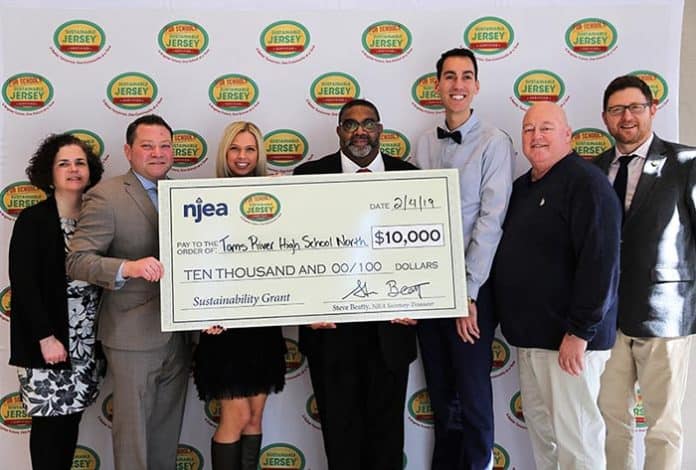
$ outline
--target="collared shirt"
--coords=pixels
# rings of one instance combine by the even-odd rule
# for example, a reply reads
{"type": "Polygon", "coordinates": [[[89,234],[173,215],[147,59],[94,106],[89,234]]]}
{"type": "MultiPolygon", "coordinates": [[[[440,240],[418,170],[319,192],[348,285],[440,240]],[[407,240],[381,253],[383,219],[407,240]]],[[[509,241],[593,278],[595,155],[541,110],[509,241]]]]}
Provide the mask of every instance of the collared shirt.
{"type": "Polygon", "coordinates": [[[384,162],[382,158],[381,152],[379,152],[372,162],[366,167],[362,167],[358,165],[350,159],[340,150],[342,173],[356,173],[359,169],[363,168],[367,168],[372,172],[381,172],[385,171],[384,162]]]}
{"type": "MultiPolygon", "coordinates": [[[[625,208],[626,212],[629,209],[639,181],[648,153],[649,149],[655,134],[651,134],[647,140],[633,152],[625,155],[635,155],[639,158],[634,158],[627,166],[628,171],[626,191],[625,208]]],[[[620,166],[619,157],[623,156],[615,146],[615,155],[608,169],[608,175],[609,181],[613,184],[620,166]]]]}
{"type": "Polygon", "coordinates": [[[436,127],[428,131],[418,141],[414,163],[422,169],[455,168],[459,170],[461,204],[467,276],[467,292],[470,297],[476,298],[480,287],[488,278],[497,246],[502,234],[502,227],[512,188],[514,160],[515,152],[510,137],[500,130],[479,121],[477,115],[472,112],[468,120],[455,130],[459,130],[462,136],[462,144],[457,144],[451,139],[437,139],[436,127]]]}

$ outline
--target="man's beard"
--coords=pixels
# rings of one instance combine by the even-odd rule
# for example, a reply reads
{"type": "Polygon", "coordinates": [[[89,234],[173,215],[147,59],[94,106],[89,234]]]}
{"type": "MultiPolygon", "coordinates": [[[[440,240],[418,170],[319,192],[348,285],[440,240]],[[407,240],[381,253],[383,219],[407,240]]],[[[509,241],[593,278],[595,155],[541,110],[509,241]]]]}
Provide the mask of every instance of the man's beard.
{"type": "Polygon", "coordinates": [[[372,152],[373,146],[369,143],[363,146],[351,145],[353,144],[348,145],[348,148],[353,157],[358,158],[363,158],[367,156],[372,152]]]}

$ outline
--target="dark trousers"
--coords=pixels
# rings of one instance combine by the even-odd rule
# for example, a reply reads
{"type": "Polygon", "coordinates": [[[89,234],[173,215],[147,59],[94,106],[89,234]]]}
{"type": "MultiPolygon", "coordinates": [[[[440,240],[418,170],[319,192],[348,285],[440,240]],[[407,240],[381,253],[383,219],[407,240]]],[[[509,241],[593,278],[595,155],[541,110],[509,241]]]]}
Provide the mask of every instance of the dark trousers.
{"type": "Polygon", "coordinates": [[[30,434],[30,452],[33,470],[71,470],[79,429],[79,424],[82,416],[82,412],[67,415],[44,417],[33,417],[30,434]]]}
{"type": "Polygon", "coordinates": [[[478,322],[481,338],[473,344],[463,342],[457,333],[455,318],[420,320],[418,324],[418,335],[427,386],[434,415],[435,441],[432,460],[432,470],[478,470],[486,468],[490,460],[494,441],[493,401],[490,374],[492,366],[492,342],[496,325],[490,290],[487,283],[481,287],[477,300],[478,322]]]}
{"type": "Polygon", "coordinates": [[[352,335],[356,340],[339,359],[327,361],[320,351],[308,357],[311,379],[318,407],[329,470],[401,470],[403,466],[404,422],[404,408],[408,374],[408,363],[394,371],[388,367],[382,357],[374,324],[339,325],[339,328],[354,328],[352,335]]]}

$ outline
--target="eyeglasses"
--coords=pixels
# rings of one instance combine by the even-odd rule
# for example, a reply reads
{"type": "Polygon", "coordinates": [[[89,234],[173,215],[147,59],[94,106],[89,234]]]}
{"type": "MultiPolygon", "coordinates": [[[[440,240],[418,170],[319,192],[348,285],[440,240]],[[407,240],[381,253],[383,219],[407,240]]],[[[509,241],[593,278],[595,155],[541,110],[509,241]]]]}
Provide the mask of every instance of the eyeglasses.
{"type": "Polygon", "coordinates": [[[369,132],[373,132],[379,128],[380,124],[379,122],[372,119],[366,119],[361,122],[351,119],[347,119],[340,123],[341,129],[346,132],[352,132],[357,131],[358,127],[362,127],[365,131],[369,132]]]}
{"type": "Polygon", "coordinates": [[[619,116],[624,114],[627,109],[634,115],[640,114],[645,111],[646,108],[652,104],[650,103],[632,103],[628,105],[618,105],[609,107],[606,109],[606,113],[612,116],[619,116]]]}

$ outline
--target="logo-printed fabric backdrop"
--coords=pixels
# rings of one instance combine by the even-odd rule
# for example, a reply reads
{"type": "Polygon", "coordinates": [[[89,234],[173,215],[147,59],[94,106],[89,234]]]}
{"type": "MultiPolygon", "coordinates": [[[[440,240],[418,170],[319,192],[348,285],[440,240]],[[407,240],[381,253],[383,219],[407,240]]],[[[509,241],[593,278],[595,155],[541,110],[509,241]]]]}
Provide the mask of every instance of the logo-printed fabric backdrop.
{"type": "MultiPolygon", "coordinates": [[[[263,129],[269,160],[276,171],[289,172],[300,162],[336,151],[336,110],[349,98],[361,96],[377,103],[386,130],[382,140],[383,151],[399,158],[409,158],[420,133],[443,120],[443,112],[433,87],[434,63],[441,52],[456,45],[473,48],[479,58],[481,90],[474,103],[475,113],[511,134],[518,150],[520,123],[525,109],[535,101],[552,100],[563,105],[575,130],[574,147],[589,159],[612,144],[600,119],[602,90],[618,74],[635,73],[647,80],[654,89],[659,110],[654,128],[663,138],[677,139],[679,56],[683,5],[681,1],[571,2],[534,1],[500,2],[434,2],[423,10],[417,2],[376,1],[366,11],[348,2],[299,2],[301,11],[290,11],[282,1],[270,0],[252,7],[241,2],[237,11],[227,2],[160,2],[156,9],[137,2],[101,2],[99,9],[84,9],[76,0],[58,8],[51,2],[2,2],[0,13],[0,80],[2,87],[0,118],[0,241],[3,268],[0,273],[0,363],[8,363],[11,288],[6,271],[6,254],[13,223],[21,209],[39,201],[44,196],[26,182],[24,171],[29,155],[47,133],[70,131],[91,142],[105,163],[107,177],[123,173],[128,165],[122,154],[124,127],[138,115],[153,112],[163,115],[175,129],[176,164],[171,174],[175,178],[208,177],[214,175],[214,162],[221,131],[231,120],[252,120],[263,129]]],[[[270,398],[264,420],[263,469],[325,469],[320,432],[306,361],[296,349],[297,328],[284,329],[289,349],[286,391],[270,398]]],[[[532,469],[533,463],[519,396],[515,352],[499,333],[494,345],[495,365],[493,376],[496,419],[495,468],[532,469]]],[[[7,468],[29,468],[28,435],[30,424],[18,399],[16,370],[0,366],[0,452],[7,468]]],[[[412,365],[407,397],[405,469],[426,469],[432,443],[432,417],[420,361],[412,365]]],[[[110,440],[111,383],[105,382],[99,398],[83,417],[75,468],[112,469],[110,440]]],[[[177,469],[209,468],[209,440],[213,430],[217,406],[200,402],[190,385],[177,469]]],[[[644,422],[640,404],[635,410],[639,434],[644,422]]],[[[522,154],[518,155],[517,174],[528,168],[522,154]]]]}

